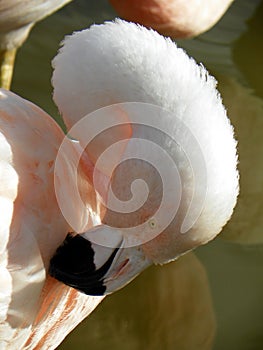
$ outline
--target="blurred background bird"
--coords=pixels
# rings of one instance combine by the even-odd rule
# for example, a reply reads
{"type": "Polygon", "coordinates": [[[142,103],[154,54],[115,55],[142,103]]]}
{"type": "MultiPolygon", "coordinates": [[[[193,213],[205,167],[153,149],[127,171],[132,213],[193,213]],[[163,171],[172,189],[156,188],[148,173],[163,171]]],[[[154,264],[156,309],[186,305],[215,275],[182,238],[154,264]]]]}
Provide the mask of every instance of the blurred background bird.
{"type": "Polygon", "coordinates": [[[223,15],[227,10],[233,1],[233,0],[211,1],[207,0],[145,0],[141,1],[131,0],[109,0],[119,15],[126,20],[141,24],[156,30],[162,34],[171,37],[175,39],[180,38],[187,38],[196,36],[210,29],[223,15]]]}
{"type": "Polygon", "coordinates": [[[9,89],[11,83],[16,53],[17,49],[22,45],[28,36],[30,31],[36,22],[37,22],[54,12],[72,0],[0,0],[0,87],[7,89],[9,89]]]}

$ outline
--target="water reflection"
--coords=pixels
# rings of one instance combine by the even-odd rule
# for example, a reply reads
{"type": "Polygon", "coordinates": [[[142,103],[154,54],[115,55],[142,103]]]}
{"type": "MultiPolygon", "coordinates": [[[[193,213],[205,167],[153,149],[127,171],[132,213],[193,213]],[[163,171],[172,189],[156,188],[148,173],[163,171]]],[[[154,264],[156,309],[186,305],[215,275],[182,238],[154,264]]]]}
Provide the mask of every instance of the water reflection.
{"type": "Polygon", "coordinates": [[[221,236],[226,239],[233,239],[237,242],[246,243],[263,243],[263,217],[261,213],[263,205],[263,183],[262,179],[263,169],[263,139],[262,135],[263,127],[263,101],[252,93],[251,89],[240,84],[234,79],[227,76],[219,76],[220,83],[219,88],[225,105],[232,122],[235,127],[236,135],[239,143],[238,145],[240,178],[240,193],[237,206],[234,212],[234,215],[221,236]]]}
{"type": "MultiPolygon", "coordinates": [[[[212,30],[193,40],[179,42],[188,52],[206,65],[219,81],[219,88],[236,132],[239,143],[241,182],[241,192],[237,208],[232,219],[219,239],[201,248],[197,249],[196,253],[203,267],[192,254],[181,258],[177,263],[147,271],[132,284],[120,292],[106,299],[92,315],[74,331],[58,349],[65,350],[75,348],[100,350],[110,348],[126,350],[149,349],[174,349],[261,350],[263,346],[262,300],[263,288],[263,243],[263,221],[262,216],[263,194],[263,141],[262,62],[262,20],[263,2],[259,0],[236,0],[230,10],[212,30]],[[250,244],[254,245],[240,245],[226,240],[250,244]],[[208,282],[205,274],[203,266],[208,273],[208,282]],[[213,338],[216,327],[216,333],[213,346],[213,338]],[[214,306],[215,318],[213,313],[212,302],[214,306]]],[[[107,19],[114,18],[115,14],[106,0],[96,1],[75,0],[72,4],[37,25],[32,32],[28,41],[20,51],[17,60],[13,85],[14,91],[38,104],[52,115],[58,118],[58,114],[51,98],[52,89],[50,84],[51,70],[50,60],[55,56],[59,43],[65,35],[94,23],[100,23],[107,19]]]]}
{"type": "Polygon", "coordinates": [[[247,20],[247,30],[241,35],[233,46],[233,58],[236,64],[242,71],[251,87],[252,86],[255,93],[262,98],[263,96],[263,86],[262,79],[258,78],[263,76],[263,66],[262,62],[263,52],[262,38],[263,24],[262,17],[263,19],[263,3],[262,1],[259,7],[258,6],[253,19],[247,20]]]}
{"type": "Polygon", "coordinates": [[[250,246],[231,243],[218,238],[207,246],[202,247],[197,250],[196,254],[204,265],[207,271],[212,294],[214,308],[216,316],[217,326],[216,335],[213,350],[231,350],[235,349],[242,350],[258,350],[262,349],[263,343],[263,325],[262,321],[263,307],[262,301],[263,289],[262,275],[263,271],[263,245],[252,245],[250,246]]]}

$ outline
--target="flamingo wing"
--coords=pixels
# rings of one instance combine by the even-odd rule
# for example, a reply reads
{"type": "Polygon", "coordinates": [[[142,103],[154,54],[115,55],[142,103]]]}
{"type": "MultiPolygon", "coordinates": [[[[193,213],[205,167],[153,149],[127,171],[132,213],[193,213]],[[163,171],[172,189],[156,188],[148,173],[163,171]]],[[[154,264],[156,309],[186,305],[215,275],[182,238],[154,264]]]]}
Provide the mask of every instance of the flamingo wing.
{"type": "MultiPolygon", "coordinates": [[[[31,349],[35,348],[54,349],[74,327],[95,308],[102,298],[89,298],[47,276],[46,272],[50,259],[57,247],[64,239],[69,229],[68,224],[64,218],[57,203],[54,187],[54,162],[61,142],[64,136],[63,132],[50,116],[33,104],[8,91],[1,90],[0,107],[0,200],[1,214],[0,249],[1,253],[0,268],[1,272],[0,295],[0,347],[4,349],[31,349]]],[[[71,194],[65,188],[65,198],[71,194]]]]}

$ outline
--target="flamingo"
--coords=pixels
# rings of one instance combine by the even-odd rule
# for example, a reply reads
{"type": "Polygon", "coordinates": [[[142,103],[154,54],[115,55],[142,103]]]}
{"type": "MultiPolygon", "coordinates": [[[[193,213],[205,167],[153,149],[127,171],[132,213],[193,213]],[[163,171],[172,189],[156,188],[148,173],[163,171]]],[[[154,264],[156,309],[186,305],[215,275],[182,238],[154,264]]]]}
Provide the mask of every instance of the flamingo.
{"type": "Polygon", "coordinates": [[[0,303],[1,307],[0,339],[2,348],[54,349],[70,331],[98,305],[105,295],[120,289],[151,264],[163,264],[176,259],[181,255],[214,238],[230,218],[238,196],[238,180],[236,146],[232,128],[216,88],[216,83],[203,67],[199,66],[171,41],[152,31],[132,23],[116,20],[76,33],[65,39],[63,46],[53,62],[54,99],[69,130],[68,138],[52,118],[35,105],[8,91],[1,90],[0,108],[1,112],[1,172],[0,203],[3,215],[1,222],[1,278],[0,303]],[[144,180],[135,183],[135,206],[145,197],[149,198],[138,210],[118,213],[111,205],[116,204],[112,199],[119,197],[128,209],[134,208],[134,203],[130,200],[130,184],[139,178],[144,180]],[[145,193],[145,183],[149,189],[145,193]]]}
{"type": "Polygon", "coordinates": [[[196,36],[208,30],[220,20],[220,19],[227,10],[233,1],[234,0],[212,1],[202,0],[204,1],[196,0],[187,1],[181,0],[147,0],[142,1],[130,0],[109,0],[119,15],[127,20],[135,22],[154,29],[165,35],[175,38],[187,38],[196,36]]]}
{"type": "Polygon", "coordinates": [[[11,82],[16,52],[18,48],[22,45],[28,36],[30,31],[36,22],[37,22],[56,11],[72,0],[33,0],[28,1],[14,0],[0,0],[0,61],[1,67],[0,86],[6,89],[9,89],[11,82]]]}

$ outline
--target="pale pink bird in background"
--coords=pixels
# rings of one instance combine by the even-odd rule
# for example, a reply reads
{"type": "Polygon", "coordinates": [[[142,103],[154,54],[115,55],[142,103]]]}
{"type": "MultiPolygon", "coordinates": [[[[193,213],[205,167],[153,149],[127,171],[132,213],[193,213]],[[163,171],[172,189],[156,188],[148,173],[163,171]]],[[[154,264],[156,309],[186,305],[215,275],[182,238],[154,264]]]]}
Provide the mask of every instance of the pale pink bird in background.
{"type": "MultiPolygon", "coordinates": [[[[72,329],[97,306],[105,294],[111,293],[125,285],[151,264],[163,264],[214,238],[229,219],[235,205],[238,192],[238,180],[236,148],[233,131],[220,98],[215,88],[215,80],[173,43],[154,32],[130,23],[118,20],[74,34],[67,38],[62,49],[53,62],[54,68],[53,83],[55,100],[70,132],[70,138],[65,138],[61,129],[50,117],[36,106],[5,90],[1,90],[0,109],[0,155],[1,257],[0,310],[0,344],[2,349],[54,349],[72,329]],[[117,152],[117,161],[121,162],[129,151],[136,151],[138,147],[133,143],[133,139],[151,139],[167,152],[178,169],[183,184],[181,201],[171,224],[150,241],[143,241],[148,231],[160,227],[155,213],[160,197],[160,178],[142,159],[133,159],[133,163],[125,162],[112,176],[108,171],[107,164],[95,165],[101,151],[123,138],[125,142],[121,152],[117,152]],[[177,142],[181,147],[174,146],[167,135],[162,135],[144,126],[131,124],[130,104],[112,107],[97,115],[125,123],[116,129],[110,129],[86,146],[83,138],[77,139],[73,128],[85,119],[88,123],[81,128],[82,136],[96,136],[96,128],[102,126],[91,117],[84,119],[87,114],[109,105],[124,102],[135,102],[167,111],[160,120],[160,126],[168,126],[171,137],[176,137],[182,125],[192,131],[197,142],[194,146],[189,143],[189,135],[182,133],[177,142]],[[145,179],[149,187],[150,204],[129,216],[106,209],[110,184],[124,201],[129,197],[130,179],[145,179]],[[194,192],[203,199],[200,215],[186,233],[181,233],[180,229],[194,192]],[[204,161],[197,170],[199,175],[203,164],[205,169],[206,190],[205,195],[201,190],[203,178],[190,176],[196,165],[187,163],[182,148],[184,143],[197,160],[199,146],[204,161]],[[137,233],[143,244],[124,248],[129,239],[124,228],[134,226],[134,222],[146,222],[146,229],[137,233]],[[68,287],[47,275],[48,268],[53,276],[76,289],[68,287]],[[82,202],[78,202],[74,185],[76,179],[82,202]],[[98,180],[95,187],[93,175],[98,170],[98,180]],[[66,152],[59,151],[62,141],[66,148],[66,152]],[[66,236],[66,240],[52,257],[66,236]],[[74,235],[66,235],[74,230],[74,235]],[[107,112],[117,112],[111,115],[107,112]]],[[[173,196],[165,204],[167,211],[176,211],[173,196]]],[[[163,170],[169,174],[169,168],[163,170]]]]}
{"type": "Polygon", "coordinates": [[[15,57],[17,49],[22,45],[28,36],[30,31],[36,22],[37,22],[56,11],[63,6],[73,0],[0,0],[0,79],[0,86],[7,89],[10,87],[12,76],[15,57]]]}
{"type": "Polygon", "coordinates": [[[220,19],[231,4],[233,0],[177,0],[144,0],[140,1],[134,0],[109,0],[119,15],[126,20],[135,22],[156,30],[162,34],[174,38],[187,38],[196,36],[210,29],[220,19]]]}

